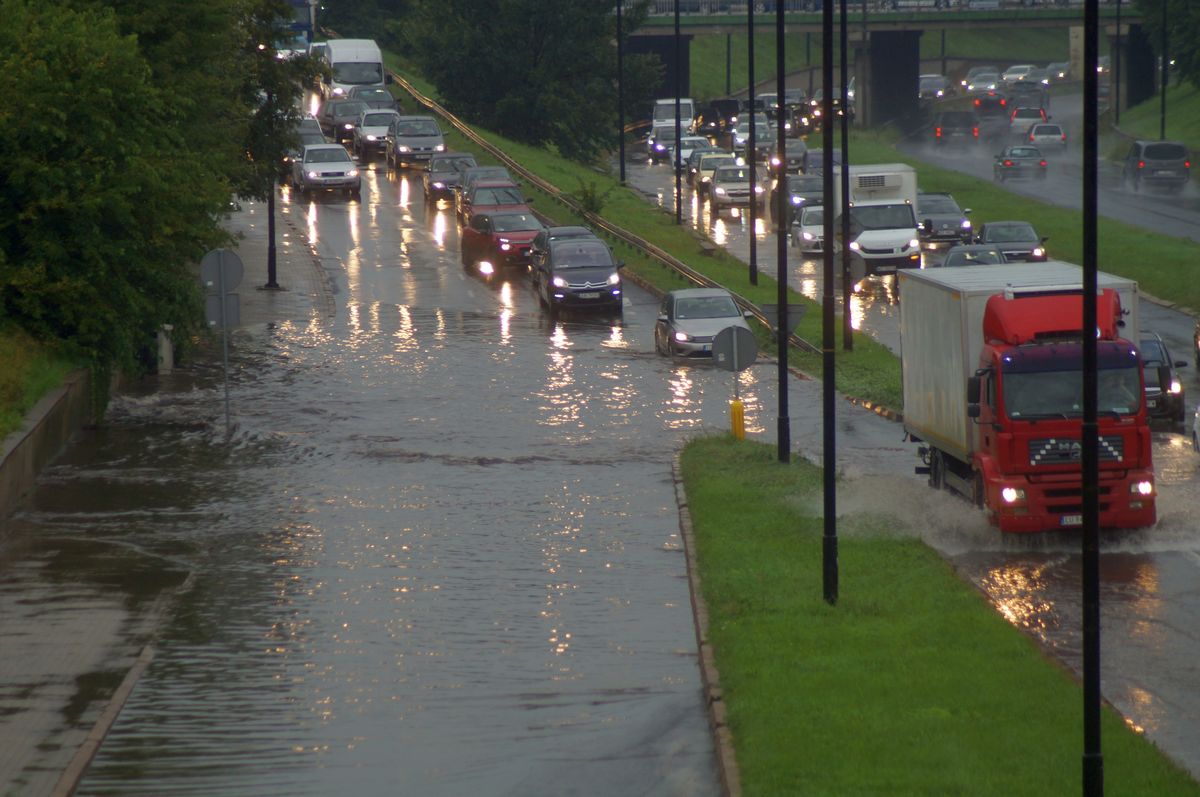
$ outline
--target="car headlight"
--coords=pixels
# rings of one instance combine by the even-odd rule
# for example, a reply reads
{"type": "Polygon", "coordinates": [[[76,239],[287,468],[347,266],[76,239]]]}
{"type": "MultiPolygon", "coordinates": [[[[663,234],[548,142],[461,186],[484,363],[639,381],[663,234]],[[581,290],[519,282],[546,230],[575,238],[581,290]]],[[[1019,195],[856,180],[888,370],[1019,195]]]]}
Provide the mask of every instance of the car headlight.
{"type": "Polygon", "coordinates": [[[755,185],[754,190],[756,194],[760,194],[763,193],[764,189],[761,185],[755,185]]]}
{"type": "Polygon", "coordinates": [[[401,145],[397,146],[397,151],[406,153],[411,151],[410,147],[406,145],[401,145]]]}
{"type": "Polygon", "coordinates": [[[553,286],[560,288],[566,287],[567,282],[564,278],[555,276],[551,281],[553,286]]]}
{"type": "Polygon", "coordinates": [[[1142,480],[1130,484],[1130,493],[1143,496],[1149,496],[1154,494],[1154,486],[1152,481],[1148,480],[1142,480]]]}
{"type": "Polygon", "coordinates": [[[961,222],[961,229],[968,230],[972,228],[972,222],[964,218],[961,222]]]}
{"type": "Polygon", "coordinates": [[[319,173],[315,171],[307,171],[307,177],[311,179],[316,179],[319,177],[319,173]]]}
{"type": "Polygon", "coordinates": [[[618,285],[621,281],[619,274],[614,272],[615,273],[610,274],[607,281],[611,285],[618,285]]]}
{"type": "Polygon", "coordinates": [[[714,190],[716,194],[720,195],[724,195],[726,194],[726,190],[722,187],[716,187],[714,190]]]}
{"type": "Polygon", "coordinates": [[[433,188],[441,190],[446,188],[446,185],[442,182],[433,182],[432,185],[433,188]]]}
{"type": "Polygon", "coordinates": [[[773,156],[770,160],[770,164],[774,167],[778,167],[781,162],[778,156],[773,156]]]}
{"type": "Polygon", "coordinates": [[[346,174],[350,177],[355,177],[359,176],[359,171],[356,169],[350,169],[346,174]]]}
{"type": "Polygon", "coordinates": [[[1182,385],[1178,378],[1173,378],[1171,382],[1169,392],[1176,395],[1180,394],[1182,391],[1182,385]]]}
{"type": "Polygon", "coordinates": [[[353,123],[344,123],[344,128],[348,130],[353,130],[354,126],[353,123]]]}
{"type": "Polygon", "coordinates": [[[858,251],[861,249],[860,244],[856,241],[850,241],[849,248],[854,251],[858,251]]]}
{"type": "Polygon", "coordinates": [[[919,239],[915,238],[910,240],[908,243],[908,248],[920,248],[920,243],[919,239]]]}
{"type": "Polygon", "coordinates": [[[799,196],[791,196],[791,203],[794,205],[800,205],[804,203],[804,198],[799,196]]]}
{"type": "Polygon", "coordinates": [[[366,137],[367,141],[373,142],[378,140],[377,136],[373,134],[367,134],[366,137]]]}
{"type": "Polygon", "coordinates": [[[445,145],[443,144],[439,144],[435,146],[434,150],[438,152],[446,151],[445,150],[445,145]]]}
{"type": "Polygon", "coordinates": [[[335,96],[343,96],[345,93],[345,88],[338,87],[333,89],[332,94],[335,96]]]}
{"type": "Polygon", "coordinates": [[[1001,497],[1004,502],[1008,504],[1013,504],[1026,501],[1026,494],[1023,488],[1004,487],[1001,491],[1001,497]]]}
{"type": "Polygon", "coordinates": [[[680,331],[675,331],[674,336],[675,340],[679,342],[688,342],[691,338],[687,333],[680,331]]]}
{"type": "Polygon", "coordinates": [[[936,93],[936,96],[940,98],[944,96],[944,91],[939,89],[936,93]]]}
{"type": "Polygon", "coordinates": [[[810,232],[806,231],[802,233],[802,238],[807,241],[811,241],[816,240],[816,236],[810,232]]]}
{"type": "Polygon", "coordinates": [[[1034,247],[1031,252],[1032,257],[1045,257],[1045,250],[1041,247],[1034,247]]]}
{"type": "Polygon", "coordinates": [[[659,143],[655,143],[653,148],[657,151],[665,151],[666,149],[665,145],[659,143]]]}

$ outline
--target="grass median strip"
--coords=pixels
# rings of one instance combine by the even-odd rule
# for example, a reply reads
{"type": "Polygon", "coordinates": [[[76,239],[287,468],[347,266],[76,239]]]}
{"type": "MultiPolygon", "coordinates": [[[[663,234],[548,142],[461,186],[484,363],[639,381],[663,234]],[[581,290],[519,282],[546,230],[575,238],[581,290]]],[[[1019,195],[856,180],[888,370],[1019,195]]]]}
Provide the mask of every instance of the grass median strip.
{"type": "MultiPolygon", "coordinates": [[[[821,470],[803,461],[780,466],[773,446],[713,436],[695,440],[683,450],[682,471],[692,517],[709,627],[745,794],[855,795],[860,794],[1046,795],[1078,793],[1082,744],[1081,687],[1023,634],[1002,619],[979,592],[964,584],[941,557],[890,519],[862,516],[839,520],[840,600],[835,608],[822,601],[821,470]]],[[[1103,719],[1105,777],[1111,793],[1125,795],[1198,795],[1200,786],[1145,739],[1128,728],[1116,711],[1105,709],[1103,719]]]]}
{"type": "Polygon", "coordinates": [[[58,354],[51,347],[33,340],[28,334],[14,328],[0,330],[0,394],[0,440],[20,427],[26,412],[51,390],[61,385],[66,375],[81,365],[58,354]]]}

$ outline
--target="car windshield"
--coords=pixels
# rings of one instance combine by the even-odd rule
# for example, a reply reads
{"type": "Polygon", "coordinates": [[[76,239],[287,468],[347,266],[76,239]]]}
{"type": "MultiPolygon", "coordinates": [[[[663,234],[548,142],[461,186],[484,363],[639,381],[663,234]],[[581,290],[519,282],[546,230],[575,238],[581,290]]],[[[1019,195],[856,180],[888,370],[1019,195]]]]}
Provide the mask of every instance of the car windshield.
{"type": "Polygon", "coordinates": [[[475,161],[473,157],[459,157],[457,158],[435,158],[431,160],[430,170],[437,172],[446,172],[459,170],[465,166],[475,166],[475,161]]]}
{"type": "Polygon", "coordinates": [[[751,169],[740,167],[723,167],[716,170],[714,177],[714,182],[749,182],[753,173],[751,169]]]}
{"type": "Polygon", "coordinates": [[[895,229],[916,227],[912,206],[904,204],[876,206],[855,206],[851,208],[851,215],[852,223],[860,230],[895,229]]]}
{"type": "Polygon", "coordinates": [[[1040,158],[1041,154],[1041,151],[1034,147],[1014,147],[1009,150],[1009,157],[1016,158],[1040,158]]]}
{"type": "Polygon", "coordinates": [[[700,163],[700,169],[714,169],[723,163],[733,163],[735,159],[731,156],[726,154],[715,157],[707,157],[702,159],[700,163]]]}
{"type": "Polygon", "coordinates": [[[943,267],[950,267],[997,264],[1006,262],[1004,256],[996,250],[985,250],[983,251],[949,252],[943,262],[943,267]]]}
{"type": "Polygon", "coordinates": [[[1155,368],[1167,364],[1167,356],[1163,345],[1157,339],[1145,339],[1141,341],[1140,349],[1143,365],[1149,368],[1155,368]]]}
{"type": "Polygon", "coordinates": [[[577,241],[566,240],[553,244],[553,251],[554,259],[556,267],[571,268],[605,266],[612,265],[612,256],[608,249],[603,243],[583,240],[577,241]]]}
{"type": "Polygon", "coordinates": [[[823,208],[820,206],[806,207],[801,214],[800,223],[804,226],[813,226],[823,224],[824,220],[823,208]]]}
{"type": "Polygon", "coordinates": [[[344,62],[332,64],[332,77],[335,82],[343,84],[375,84],[383,82],[382,65],[378,63],[366,62],[344,62]]]}
{"type": "Polygon", "coordinates": [[[1156,143],[1145,146],[1144,156],[1149,159],[1161,160],[1184,159],[1187,157],[1187,150],[1182,146],[1177,144],[1163,143],[1156,143]]]}
{"type": "Polygon", "coordinates": [[[310,149],[305,152],[304,159],[306,163],[326,163],[347,162],[351,160],[350,156],[343,147],[322,148],[310,149]]]}
{"type": "Polygon", "coordinates": [[[524,200],[519,190],[514,187],[482,187],[477,190],[473,201],[474,205],[505,205],[524,204],[524,200]]]}
{"type": "Polygon", "coordinates": [[[1031,134],[1038,136],[1053,136],[1057,137],[1062,135],[1062,128],[1056,125],[1036,125],[1031,134]]]}
{"type": "Polygon", "coordinates": [[[823,180],[821,177],[805,176],[794,176],[789,178],[788,184],[790,191],[794,193],[819,191],[823,189],[823,180]]]}
{"type": "Polygon", "coordinates": [[[703,319],[733,317],[741,316],[741,312],[736,304],[730,296],[710,296],[706,297],[691,297],[678,299],[675,306],[675,318],[680,319],[703,319]]]}
{"type": "Polygon", "coordinates": [[[924,214],[961,214],[961,210],[953,199],[949,197],[939,196],[923,196],[918,198],[919,213],[924,214]]]}
{"type": "Polygon", "coordinates": [[[363,102],[356,100],[336,102],[331,107],[331,115],[339,118],[356,117],[362,113],[367,107],[363,102]]]}
{"type": "Polygon", "coordinates": [[[985,239],[990,242],[1025,242],[1037,240],[1038,236],[1030,224],[1014,224],[990,225],[986,228],[985,239]]]}
{"type": "Polygon", "coordinates": [[[385,99],[390,101],[395,99],[387,89],[375,87],[369,88],[358,88],[353,91],[353,98],[365,101],[377,99],[385,99]]]}
{"type": "Polygon", "coordinates": [[[397,123],[396,131],[397,135],[411,137],[432,136],[436,136],[440,135],[440,130],[437,125],[433,120],[408,120],[397,123]]]}
{"type": "Polygon", "coordinates": [[[920,89],[936,89],[945,87],[947,82],[945,78],[937,77],[920,78],[920,89]]]}
{"type": "Polygon", "coordinates": [[[497,232],[531,231],[541,229],[543,225],[532,214],[520,213],[518,214],[500,214],[492,216],[493,229],[497,232]]]}
{"type": "MultiPolygon", "coordinates": [[[[1082,415],[1082,379],[1080,370],[1036,370],[1038,371],[1007,372],[1003,375],[1005,410],[1009,418],[1020,419],[1078,417],[1082,415]]],[[[1125,415],[1136,413],[1140,406],[1142,390],[1137,367],[1130,365],[1115,366],[1115,362],[1101,363],[1097,376],[1098,412],[1101,416],[1114,414],[1125,415]]]]}
{"type": "Polygon", "coordinates": [[[387,126],[390,122],[394,115],[389,113],[372,113],[366,115],[363,119],[362,126],[387,126]]]}
{"type": "Polygon", "coordinates": [[[482,180],[510,179],[510,176],[505,168],[501,167],[485,167],[467,175],[467,180],[472,183],[482,180]]]}

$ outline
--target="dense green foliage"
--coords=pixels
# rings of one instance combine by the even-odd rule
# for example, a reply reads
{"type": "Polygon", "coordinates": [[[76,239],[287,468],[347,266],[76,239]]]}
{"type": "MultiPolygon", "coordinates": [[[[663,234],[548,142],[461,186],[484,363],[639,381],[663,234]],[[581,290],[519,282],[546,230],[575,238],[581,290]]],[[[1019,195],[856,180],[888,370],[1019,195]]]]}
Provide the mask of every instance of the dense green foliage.
{"type": "MultiPolygon", "coordinates": [[[[507,137],[536,146],[549,144],[568,158],[587,161],[614,142],[617,104],[614,5],[606,0],[578,0],[568,3],[557,0],[413,0],[405,25],[406,53],[436,86],[449,109],[507,137]]],[[[640,57],[625,59],[626,108],[648,105],[647,88],[658,84],[655,60],[640,57]]],[[[623,35],[627,37],[644,15],[644,3],[624,16],[623,35]]]]}
{"type": "Polygon", "coordinates": [[[1168,57],[1175,62],[1176,74],[1182,79],[1200,87],[1200,5],[1193,0],[1135,0],[1137,8],[1142,16],[1142,27],[1157,56],[1161,58],[1164,9],[1166,17],[1168,57]]]}
{"type": "Polygon", "coordinates": [[[281,0],[219,0],[190,4],[135,0],[80,0],[50,4],[33,0],[0,0],[0,62],[10,86],[19,86],[0,108],[0,155],[6,167],[0,182],[0,323],[22,329],[38,340],[62,342],[100,369],[133,366],[161,324],[172,324],[183,337],[200,328],[200,290],[191,267],[207,250],[227,240],[220,221],[232,194],[263,197],[279,165],[297,88],[293,77],[307,68],[307,60],[283,62],[269,48],[287,8],[281,0]],[[274,92],[275,103],[258,101],[274,92]]]}

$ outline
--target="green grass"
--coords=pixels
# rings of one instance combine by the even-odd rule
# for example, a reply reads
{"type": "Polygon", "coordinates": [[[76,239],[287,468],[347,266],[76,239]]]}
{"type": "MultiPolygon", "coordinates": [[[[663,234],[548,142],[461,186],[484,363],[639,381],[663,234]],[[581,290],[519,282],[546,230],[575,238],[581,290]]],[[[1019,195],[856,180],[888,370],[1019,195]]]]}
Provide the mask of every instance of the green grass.
{"type": "MultiPolygon", "coordinates": [[[[777,464],[773,445],[734,441],[726,436],[695,440],[683,450],[683,475],[694,525],[702,589],[709,611],[710,633],[745,794],[1038,796],[1079,793],[1082,749],[1081,688],[1067,673],[1046,659],[1033,642],[1003,620],[978,592],[960,580],[937,554],[889,518],[854,516],[839,520],[839,601],[833,608],[822,600],[821,473],[808,463],[777,464]]],[[[1200,795],[1200,787],[1106,707],[1102,731],[1106,786],[1112,795],[1200,795]]]]}
{"type": "Polygon", "coordinates": [[[0,330],[0,439],[20,428],[25,413],[45,394],[61,384],[65,376],[79,365],[55,352],[51,347],[34,341],[26,334],[17,330],[0,330]]]}
{"type": "MultiPolygon", "coordinates": [[[[1200,89],[1189,83],[1169,87],[1167,92],[1166,113],[1166,138],[1185,142],[1194,156],[1200,152],[1200,89]]],[[[1162,112],[1161,97],[1157,96],[1123,112],[1120,121],[1120,130],[1134,138],[1158,139],[1161,128],[1162,112]]]]}

